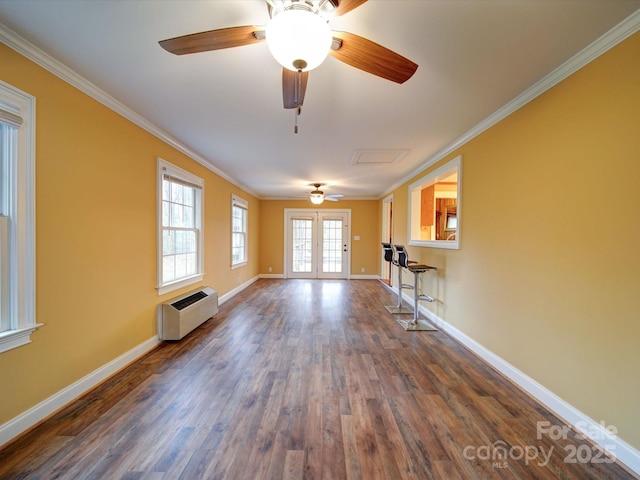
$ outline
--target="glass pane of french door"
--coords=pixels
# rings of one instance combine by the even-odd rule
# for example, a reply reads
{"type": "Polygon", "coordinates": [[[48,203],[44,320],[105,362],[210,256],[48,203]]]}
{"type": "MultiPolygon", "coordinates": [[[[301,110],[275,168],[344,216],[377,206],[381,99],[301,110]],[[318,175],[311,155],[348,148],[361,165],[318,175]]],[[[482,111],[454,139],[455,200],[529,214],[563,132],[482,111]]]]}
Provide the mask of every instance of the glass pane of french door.
{"type": "Polygon", "coordinates": [[[293,273],[313,273],[313,226],[314,222],[313,219],[298,219],[294,218],[292,221],[292,261],[291,268],[293,273]]]}
{"type": "Polygon", "coordinates": [[[343,223],[342,219],[322,219],[322,273],[342,273],[343,269],[343,241],[342,237],[343,227],[343,223]]]}

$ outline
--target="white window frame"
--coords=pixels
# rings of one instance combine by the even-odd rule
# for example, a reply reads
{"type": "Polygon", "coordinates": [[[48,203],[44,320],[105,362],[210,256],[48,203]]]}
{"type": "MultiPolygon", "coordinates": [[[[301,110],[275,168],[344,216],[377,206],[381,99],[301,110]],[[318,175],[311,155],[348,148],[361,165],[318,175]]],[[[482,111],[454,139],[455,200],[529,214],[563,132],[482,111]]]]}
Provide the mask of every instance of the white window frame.
{"type": "Polygon", "coordinates": [[[1,188],[3,193],[0,215],[4,217],[0,222],[0,229],[2,233],[0,259],[2,263],[0,276],[5,326],[8,328],[0,333],[0,353],[31,343],[31,334],[43,324],[36,324],[35,293],[35,97],[28,94],[0,81],[0,122],[15,127],[17,132],[12,136],[14,148],[10,149],[6,148],[1,154],[7,156],[2,178],[4,183],[1,188]]]}
{"type": "Polygon", "coordinates": [[[408,214],[407,231],[408,245],[415,246],[448,249],[460,249],[461,227],[462,199],[462,156],[458,156],[408,186],[408,214]],[[421,190],[429,186],[437,183],[452,175],[453,172],[457,175],[457,184],[455,192],[455,197],[457,200],[457,225],[455,239],[451,241],[443,240],[423,240],[419,239],[420,231],[421,209],[421,190]]]}
{"type": "Polygon", "coordinates": [[[157,287],[158,295],[162,295],[186,286],[203,281],[204,276],[203,266],[204,261],[204,180],[197,176],[158,157],[157,170],[157,287]],[[197,234],[197,257],[196,264],[197,272],[192,275],[175,280],[164,282],[163,277],[163,220],[162,216],[163,188],[163,179],[165,174],[194,186],[196,190],[196,206],[195,218],[197,234]]]}
{"type": "Polygon", "coordinates": [[[232,194],[231,209],[231,268],[237,268],[246,265],[248,262],[248,213],[249,215],[248,201],[238,196],[232,194]],[[234,261],[233,251],[234,247],[233,236],[238,233],[244,233],[244,250],[243,254],[244,258],[238,261],[234,261]],[[241,232],[234,232],[233,227],[234,209],[237,208],[244,209],[245,212],[244,217],[244,230],[241,232]]]}

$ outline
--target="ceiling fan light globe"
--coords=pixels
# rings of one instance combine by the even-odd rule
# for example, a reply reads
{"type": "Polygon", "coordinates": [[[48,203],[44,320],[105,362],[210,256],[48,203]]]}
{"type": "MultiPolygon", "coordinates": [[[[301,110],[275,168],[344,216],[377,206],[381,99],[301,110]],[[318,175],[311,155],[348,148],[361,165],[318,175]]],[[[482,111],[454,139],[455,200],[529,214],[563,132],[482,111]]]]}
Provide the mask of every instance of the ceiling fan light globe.
{"type": "Polygon", "coordinates": [[[309,198],[312,203],[318,205],[323,203],[324,199],[324,195],[321,193],[311,193],[309,198]]]}
{"type": "Polygon", "coordinates": [[[283,67],[296,72],[303,61],[306,65],[301,71],[308,71],[317,67],[325,60],[331,47],[332,37],[331,29],[326,21],[318,15],[305,10],[287,10],[273,17],[266,26],[266,41],[273,56],[283,67]]]}

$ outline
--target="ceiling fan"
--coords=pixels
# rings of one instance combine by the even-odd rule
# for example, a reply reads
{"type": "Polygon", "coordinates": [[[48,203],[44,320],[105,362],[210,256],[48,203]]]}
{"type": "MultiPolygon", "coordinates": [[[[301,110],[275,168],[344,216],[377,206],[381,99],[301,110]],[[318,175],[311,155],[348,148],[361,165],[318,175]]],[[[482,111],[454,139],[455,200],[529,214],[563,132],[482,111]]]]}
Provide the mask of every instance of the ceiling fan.
{"type": "Polygon", "coordinates": [[[298,108],[297,115],[303,103],[310,70],[318,66],[329,55],[356,68],[400,84],[408,80],[415,72],[418,65],[410,60],[372,41],[348,32],[331,31],[328,22],[334,15],[341,16],[363,4],[368,0],[266,0],[268,12],[271,19],[266,26],[240,26],[219,29],[186,35],[160,41],[160,46],[169,52],[180,55],[248,45],[266,40],[270,50],[278,62],[283,66],[282,81],[284,109],[298,108]]]}
{"type": "Polygon", "coordinates": [[[345,195],[341,194],[337,194],[325,195],[323,191],[319,190],[320,187],[326,185],[321,183],[316,183],[310,184],[316,188],[312,191],[311,191],[309,195],[309,199],[312,203],[317,205],[322,204],[325,200],[337,202],[341,198],[345,195]]]}

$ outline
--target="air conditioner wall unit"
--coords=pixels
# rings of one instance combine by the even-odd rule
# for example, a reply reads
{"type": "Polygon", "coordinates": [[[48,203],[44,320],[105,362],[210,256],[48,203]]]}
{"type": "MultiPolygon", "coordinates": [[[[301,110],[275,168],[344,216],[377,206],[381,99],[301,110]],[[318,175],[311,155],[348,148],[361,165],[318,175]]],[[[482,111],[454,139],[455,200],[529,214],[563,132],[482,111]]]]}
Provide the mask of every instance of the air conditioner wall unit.
{"type": "Polygon", "coordinates": [[[218,295],[216,291],[210,287],[202,287],[195,290],[169,300],[161,304],[159,324],[159,338],[162,340],[179,340],[212,317],[216,315],[218,311],[218,295]]]}

